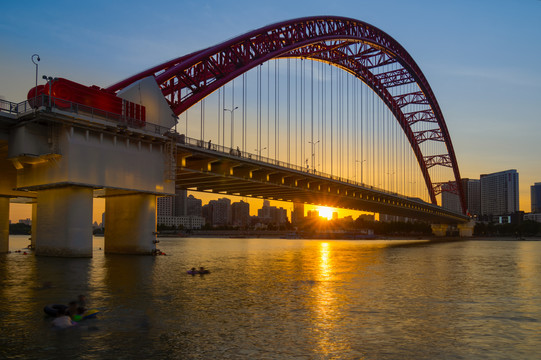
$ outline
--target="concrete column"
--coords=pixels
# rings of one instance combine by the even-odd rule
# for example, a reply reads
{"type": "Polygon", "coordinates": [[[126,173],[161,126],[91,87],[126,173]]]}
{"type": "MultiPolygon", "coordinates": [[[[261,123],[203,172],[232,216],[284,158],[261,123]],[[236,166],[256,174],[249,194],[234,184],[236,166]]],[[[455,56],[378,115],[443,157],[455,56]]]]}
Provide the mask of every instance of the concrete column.
{"type": "Polygon", "coordinates": [[[39,190],[37,195],[36,226],[36,255],[68,257],[92,257],[92,220],[93,192],[92,188],[69,186],[68,187],[39,190]]]}
{"type": "Polygon", "coordinates": [[[137,194],[112,196],[106,198],[105,219],[105,234],[104,245],[106,253],[135,254],[152,254],[156,247],[154,240],[156,240],[156,196],[152,194],[142,193],[137,194]]]}
{"type": "Polygon", "coordinates": [[[446,236],[446,232],[448,228],[448,225],[446,224],[431,224],[432,231],[435,236],[442,237],[446,236]]]}
{"type": "Polygon", "coordinates": [[[32,205],[32,216],[31,235],[31,248],[35,250],[36,245],[37,233],[37,202],[33,202],[32,205]]]}
{"type": "Polygon", "coordinates": [[[475,221],[469,221],[468,223],[458,224],[459,233],[460,237],[472,237],[475,225],[475,221]]]}
{"type": "Polygon", "coordinates": [[[9,250],[9,210],[10,198],[6,197],[0,197],[0,253],[7,253],[9,250]]]}

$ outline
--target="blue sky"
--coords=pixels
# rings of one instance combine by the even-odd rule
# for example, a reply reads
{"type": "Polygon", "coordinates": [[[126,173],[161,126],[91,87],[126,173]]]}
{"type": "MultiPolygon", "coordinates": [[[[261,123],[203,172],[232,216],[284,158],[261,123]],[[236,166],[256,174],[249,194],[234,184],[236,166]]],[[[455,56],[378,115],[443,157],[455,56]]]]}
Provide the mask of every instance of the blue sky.
{"type": "Polygon", "coordinates": [[[63,77],[86,84],[106,86],[167,60],[223,41],[267,24],[298,17],[317,15],[340,15],[362,20],[382,29],[401,43],[417,62],[427,78],[442,108],[453,142],[463,177],[478,178],[480,174],[515,168],[520,173],[521,210],[530,211],[529,187],[535,182],[541,182],[541,113],[537,107],[541,102],[541,0],[483,1],[281,1],[180,1],[47,1],[5,2],[0,17],[0,98],[21,102],[35,82],[35,69],[29,57],[36,52],[40,55],[39,79],[44,74],[63,77]]]}

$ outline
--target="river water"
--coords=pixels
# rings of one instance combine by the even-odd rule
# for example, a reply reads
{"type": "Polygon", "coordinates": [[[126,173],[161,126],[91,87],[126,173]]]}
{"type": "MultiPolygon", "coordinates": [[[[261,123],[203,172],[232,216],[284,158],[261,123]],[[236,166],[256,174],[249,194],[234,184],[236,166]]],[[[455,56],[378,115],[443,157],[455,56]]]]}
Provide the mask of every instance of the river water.
{"type": "MultiPolygon", "coordinates": [[[[0,358],[43,359],[73,358],[88,359],[433,359],[531,359],[540,358],[541,340],[541,241],[468,241],[452,242],[400,241],[328,241],[316,240],[181,238],[161,239],[160,247],[167,257],[103,255],[103,238],[94,238],[94,258],[88,259],[45,258],[14,252],[0,256],[0,358]],[[57,330],[51,328],[51,319],[44,316],[43,305],[66,302],[86,293],[89,307],[101,310],[97,318],[85,320],[76,328],[57,330]],[[194,266],[206,266],[212,274],[191,276],[185,271],[194,266]]],[[[9,249],[17,250],[28,244],[27,237],[11,236],[9,249]]]]}

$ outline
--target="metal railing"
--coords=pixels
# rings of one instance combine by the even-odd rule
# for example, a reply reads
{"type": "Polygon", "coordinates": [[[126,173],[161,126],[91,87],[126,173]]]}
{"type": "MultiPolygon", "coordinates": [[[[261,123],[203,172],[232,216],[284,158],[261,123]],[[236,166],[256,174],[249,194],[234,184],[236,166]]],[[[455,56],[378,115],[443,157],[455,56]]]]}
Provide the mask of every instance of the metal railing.
{"type": "Polygon", "coordinates": [[[313,175],[351,185],[356,186],[401,198],[410,201],[420,202],[424,205],[426,204],[431,205],[431,204],[413,199],[394,192],[368,185],[363,183],[339,176],[318,171],[314,169],[308,169],[301,166],[270,158],[240,150],[228,147],[210,142],[188,137],[183,134],[171,133],[170,136],[174,136],[179,144],[194,147],[208,151],[211,151],[220,153],[230,157],[237,157],[260,162],[293,170],[306,174],[313,175]]]}
{"type": "Polygon", "coordinates": [[[0,112],[4,112],[15,115],[19,115],[30,112],[34,110],[28,101],[24,101],[19,103],[15,103],[7,100],[0,99],[0,112]]]}
{"type": "Polygon", "coordinates": [[[138,129],[155,134],[163,135],[171,129],[155,124],[146,122],[96,108],[62,99],[51,97],[47,95],[38,95],[40,96],[18,103],[16,103],[4,100],[0,100],[0,112],[5,112],[19,116],[35,111],[50,111],[54,109],[65,112],[80,114],[88,117],[94,119],[109,121],[117,123],[117,126],[138,129]]]}

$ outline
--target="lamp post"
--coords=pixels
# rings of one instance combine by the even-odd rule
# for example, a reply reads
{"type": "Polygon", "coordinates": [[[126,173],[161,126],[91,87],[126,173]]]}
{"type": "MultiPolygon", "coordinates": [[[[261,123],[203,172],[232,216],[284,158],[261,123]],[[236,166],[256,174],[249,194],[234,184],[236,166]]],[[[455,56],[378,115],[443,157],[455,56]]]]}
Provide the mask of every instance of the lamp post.
{"type": "Polygon", "coordinates": [[[268,148],[266,147],[263,148],[258,150],[257,147],[255,150],[257,154],[258,152],[259,161],[261,161],[261,152],[266,149],[268,148]]]}
{"type": "Polygon", "coordinates": [[[54,81],[55,81],[59,78],[54,78],[50,76],[43,75],[42,78],[48,82],[49,84],[48,99],[49,97],[49,108],[51,108],[52,104],[52,89],[54,81]]]}
{"type": "Polygon", "coordinates": [[[315,174],[316,168],[315,170],[315,165],[314,156],[315,158],[314,146],[318,144],[321,141],[319,140],[315,141],[317,142],[308,141],[311,145],[311,150],[312,148],[311,155],[312,159],[311,160],[311,164],[312,170],[315,174]]]}
{"type": "Polygon", "coordinates": [[[38,54],[33,54],[31,57],[31,61],[32,61],[36,68],[35,75],[35,96],[34,101],[35,107],[37,110],[37,92],[38,92],[37,88],[38,74],[38,63],[40,60],[40,58],[38,54]]]}
{"type": "Polygon", "coordinates": [[[356,166],[358,162],[359,164],[360,162],[361,170],[361,179],[360,181],[362,185],[363,181],[363,163],[367,160],[365,159],[361,160],[356,160],[356,166]]]}
{"type": "MultiPolygon", "coordinates": [[[[234,111],[239,108],[238,107],[237,105],[235,108],[231,109],[223,108],[224,112],[227,111],[229,111],[231,115],[231,142],[230,147],[233,148],[234,138],[234,111]]],[[[225,115],[224,117],[224,135],[225,133],[225,115]]],[[[224,145],[225,147],[225,142],[224,145]]]]}
{"type": "Polygon", "coordinates": [[[386,174],[389,175],[389,183],[390,189],[388,190],[393,191],[394,187],[393,175],[395,175],[395,174],[394,170],[393,172],[390,172],[386,174]]]}

